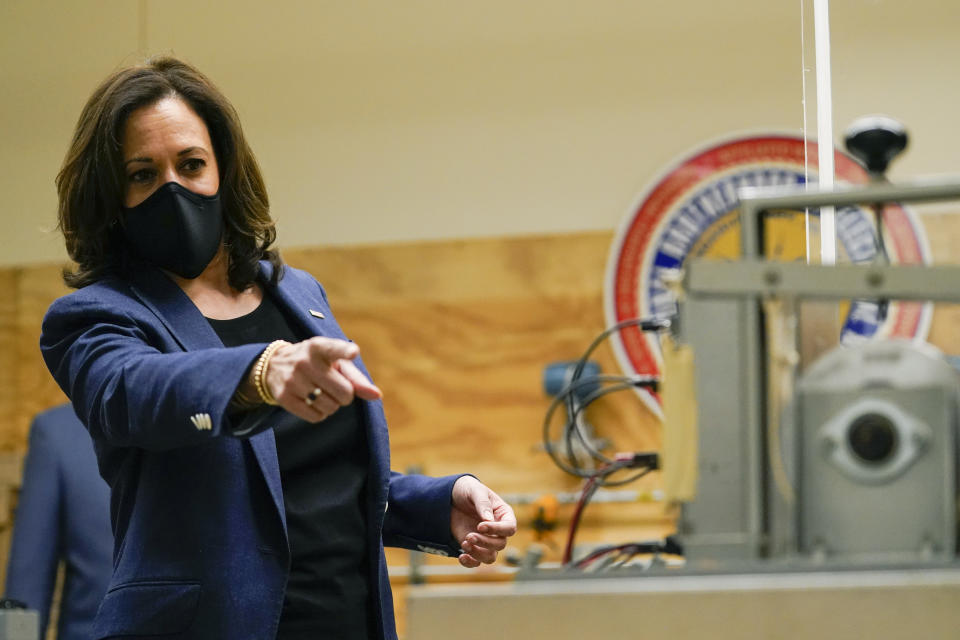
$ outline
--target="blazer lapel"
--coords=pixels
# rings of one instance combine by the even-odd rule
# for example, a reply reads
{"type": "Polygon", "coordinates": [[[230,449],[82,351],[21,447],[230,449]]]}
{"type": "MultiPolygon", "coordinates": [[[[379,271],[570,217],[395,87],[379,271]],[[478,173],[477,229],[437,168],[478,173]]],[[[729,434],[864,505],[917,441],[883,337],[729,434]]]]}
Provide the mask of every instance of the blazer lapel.
{"type": "Polygon", "coordinates": [[[153,312],[184,350],[196,350],[206,348],[223,347],[223,343],[199,310],[177,284],[158,269],[147,268],[134,271],[131,275],[131,288],[144,304],[153,312]]]}
{"type": "MultiPolygon", "coordinates": [[[[308,276],[310,282],[304,283],[297,278],[290,275],[281,279],[274,290],[279,304],[311,335],[343,339],[348,339],[339,327],[316,282],[308,276]]],[[[385,499],[389,477],[389,438],[381,401],[363,401],[363,413],[370,452],[370,476],[377,479],[377,492],[385,499]]],[[[360,357],[353,362],[365,376],[372,379],[360,357]]],[[[267,280],[271,272],[269,263],[261,262],[261,276],[267,280]]]]}
{"type": "MultiPolygon", "coordinates": [[[[180,287],[158,269],[151,268],[135,271],[131,276],[131,285],[135,294],[152,311],[185,351],[209,348],[223,348],[223,344],[207,320],[180,287]]],[[[286,525],[284,504],[274,431],[269,429],[247,440],[254,453],[286,532],[286,525]]]]}
{"type": "MultiPolygon", "coordinates": [[[[305,287],[294,281],[293,277],[284,277],[273,290],[277,301],[307,334],[312,335],[345,339],[321,295],[318,287],[305,287]]],[[[265,278],[269,277],[269,262],[267,267],[260,269],[265,278]]]]}

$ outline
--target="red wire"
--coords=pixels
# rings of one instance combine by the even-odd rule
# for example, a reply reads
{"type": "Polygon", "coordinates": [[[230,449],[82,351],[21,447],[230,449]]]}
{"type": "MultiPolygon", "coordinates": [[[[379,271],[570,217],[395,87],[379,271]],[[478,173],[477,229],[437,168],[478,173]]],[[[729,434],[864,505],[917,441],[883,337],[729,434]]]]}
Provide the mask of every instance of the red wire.
{"type": "Polygon", "coordinates": [[[585,484],[583,491],[573,514],[567,541],[562,560],[562,565],[567,565],[571,562],[573,549],[573,545],[575,537],[583,511],[592,494],[592,490],[598,479],[603,472],[601,471],[589,478],[585,484]]]}
{"type": "MultiPolygon", "coordinates": [[[[619,470],[627,467],[633,457],[629,459],[618,460],[611,464],[600,468],[591,476],[586,481],[572,517],[567,541],[562,560],[562,564],[566,566],[571,562],[575,537],[584,509],[597,489],[599,480],[606,477],[619,470]]],[[[639,478],[654,469],[650,468],[640,473],[639,478]]]]}
{"type": "Polygon", "coordinates": [[[606,547],[592,552],[588,555],[577,562],[575,566],[579,569],[584,569],[598,559],[604,556],[615,552],[622,551],[631,545],[628,544],[611,547],[606,547]]]}

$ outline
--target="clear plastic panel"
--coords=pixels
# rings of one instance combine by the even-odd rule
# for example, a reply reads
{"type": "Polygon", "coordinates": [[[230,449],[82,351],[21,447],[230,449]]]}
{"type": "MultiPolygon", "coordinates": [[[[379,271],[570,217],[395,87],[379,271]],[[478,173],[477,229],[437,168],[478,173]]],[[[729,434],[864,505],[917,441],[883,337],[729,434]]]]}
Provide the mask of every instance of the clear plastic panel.
{"type": "MultiPolygon", "coordinates": [[[[960,179],[957,149],[960,144],[960,130],[956,125],[956,106],[960,97],[960,86],[953,71],[960,56],[960,40],[955,32],[960,20],[960,3],[949,0],[917,0],[910,2],[891,0],[856,0],[831,3],[833,59],[833,111],[840,141],[845,128],[865,114],[884,114],[902,123],[908,135],[908,146],[891,164],[885,176],[894,183],[952,176],[960,179]]],[[[960,201],[903,206],[918,225],[926,261],[941,264],[956,264],[960,259],[960,201]]],[[[916,338],[925,338],[949,355],[960,354],[960,337],[956,305],[938,304],[929,308],[929,322],[918,328],[916,338]]],[[[910,240],[909,230],[887,227],[885,235],[890,242],[902,244],[910,240]]]]}
{"type": "MultiPolygon", "coordinates": [[[[825,185],[828,180],[819,170],[816,143],[822,131],[832,129],[837,161],[836,180],[839,185],[852,180],[839,167],[846,152],[845,138],[852,126],[865,116],[884,114],[903,124],[909,143],[879,178],[899,183],[958,174],[956,152],[960,139],[960,130],[954,126],[955,106],[960,98],[960,83],[952,81],[950,69],[960,53],[960,42],[954,31],[960,20],[960,3],[941,0],[922,0],[906,3],[895,0],[800,0],[802,44],[801,69],[804,98],[804,137],[810,142],[807,185],[825,185]],[[823,59],[823,38],[828,37],[829,60],[823,59]]],[[[885,257],[881,248],[866,241],[870,231],[876,235],[877,211],[867,202],[857,211],[837,212],[835,241],[837,262],[947,263],[957,263],[960,253],[960,202],[887,207],[883,210],[885,257]]],[[[838,342],[873,336],[926,338],[950,355],[960,352],[960,339],[951,305],[926,306],[912,336],[904,336],[904,312],[913,319],[913,305],[894,305],[885,318],[880,318],[869,304],[806,302],[800,306],[799,342],[803,367],[838,342]],[[865,321],[858,332],[850,329],[857,320],[852,313],[865,321]]],[[[808,262],[821,262],[821,229],[827,218],[812,211],[807,224],[808,262]]]]}

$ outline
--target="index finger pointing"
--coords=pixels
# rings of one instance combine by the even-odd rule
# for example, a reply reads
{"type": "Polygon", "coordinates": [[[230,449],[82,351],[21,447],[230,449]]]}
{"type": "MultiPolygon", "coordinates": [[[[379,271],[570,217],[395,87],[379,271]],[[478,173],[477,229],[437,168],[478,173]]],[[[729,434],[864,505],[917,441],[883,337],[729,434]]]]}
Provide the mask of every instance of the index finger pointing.
{"type": "Polygon", "coordinates": [[[349,360],[342,359],[337,362],[337,368],[344,377],[353,385],[355,394],[361,398],[367,400],[376,400],[382,398],[382,393],[379,388],[375,385],[349,360]]]}
{"type": "Polygon", "coordinates": [[[354,343],[345,340],[323,337],[314,337],[309,340],[310,346],[310,355],[314,358],[319,358],[330,364],[340,359],[352,360],[359,355],[359,347],[354,343]]]}

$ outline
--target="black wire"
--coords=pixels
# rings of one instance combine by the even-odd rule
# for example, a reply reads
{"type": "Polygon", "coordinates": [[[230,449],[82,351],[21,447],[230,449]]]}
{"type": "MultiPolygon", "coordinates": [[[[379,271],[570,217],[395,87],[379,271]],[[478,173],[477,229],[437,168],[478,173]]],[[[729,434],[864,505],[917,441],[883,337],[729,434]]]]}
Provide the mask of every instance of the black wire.
{"type": "Polygon", "coordinates": [[[562,561],[566,566],[572,562],[572,556],[576,534],[585,511],[591,500],[603,483],[603,478],[628,465],[627,461],[617,461],[612,464],[598,470],[589,477],[583,489],[572,518],[562,561]]]}
{"type": "Polygon", "coordinates": [[[639,326],[641,330],[645,332],[665,330],[669,328],[671,324],[669,320],[654,320],[638,318],[632,318],[618,323],[606,329],[596,337],[578,361],[573,373],[571,377],[571,381],[575,381],[580,378],[591,353],[608,337],[612,334],[630,326],[639,326]]]}
{"type": "Polygon", "coordinates": [[[573,431],[591,458],[607,465],[612,461],[598,450],[585,438],[577,418],[588,405],[601,396],[628,388],[637,387],[646,387],[656,389],[657,379],[651,376],[623,376],[601,375],[582,378],[582,374],[592,352],[610,335],[631,326],[639,326],[642,331],[657,331],[669,328],[670,324],[669,320],[656,320],[633,318],[618,323],[602,331],[591,343],[575,365],[569,384],[557,396],[548,409],[543,428],[544,447],[557,466],[566,472],[579,477],[589,477],[595,474],[595,470],[583,470],[578,464],[573,451],[573,431]],[[568,419],[565,428],[563,442],[565,446],[566,462],[561,460],[549,436],[550,424],[554,412],[561,401],[565,404],[568,419]],[[598,384],[610,383],[615,385],[591,393],[582,402],[578,402],[574,391],[586,386],[598,384]]]}
{"type": "Polygon", "coordinates": [[[634,387],[629,378],[624,377],[622,381],[612,386],[601,389],[602,393],[593,392],[581,404],[577,404],[572,416],[568,419],[564,433],[568,460],[577,460],[573,455],[573,435],[576,434],[578,440],[594,460],[604,464],[610,464],[614,461],[604,455],[584,435],[579,418],[582,413],[582,409],[602,395],[634,387]]]}
{"type": "MultiPolygon", "coordinates": [[[[614,333],[619,332],[628,327],[639,326],[641,331],[658,331],[668,329],[671,323],[667,320],[655,320],[639,318],[632,318],[618,323],[602,331],[591,343],[577,362],[571,377],[571,383],[579,380],[592,352],[607,338],[614,333]]],[[[573,416],[576,410],[575,397],[570,395],[566,404],[569,424],[575,425],[573,416]]],[[[595,459],[606,460],[594,454],[593,447],[588,444],[584,443],[588,450],[595,459]]],[[[584,400],[583,405],[590,404],[584,400]]],[[[578,435],[582,435],[578,428],[578,435]]]]}
{"type": "Polygon", "coordinates": [[[587,483],[584,487],[571,523],[563,558],[563,563],[568,566],[571,564],[576,534],[587,507],[601,486],[614,486],[631,482],[655,469],[652,466],[642,470],[632,478],[616,483],[607,483],[606,478],[620,470],[628,467],[632,462],[621,460],[617,460],[610,465],[599,470],[587,480],[587,483]]]}
{"type": "MultiPolygon", "coordinates": [[[[627,389],[639,387],[657,389],[658,379],[652,376],[636,376],[598,375],[585,378],[581,377],[591,354],[610,335],[632,326],[639,326],[642,331],[658,331],[668,329],[671,323],[667,320],[654,320],[635,318],[618,323],[604,330],[591,343],[576,363],[570,381],[551,403],[545,415],[542,430],[544,449],[559,468],[572,475],[588,479],[578,504],[577,515],[572,523],[565,552],[566,562],[570,561],[577,528],[583,513],[598,489],[603,486],[620,486],[633,482],[657,469],[656,456],[653,462],[644,461],[634,453],[629,460],[609,458],[593,446],[584,435],[580,422],[581,415],[592,402],[606,395],[627,389]],[[550,436],[550,427],[554,413],[559,405],[564,403],[567,415],[563,441],[566,451],[566,461],[556,450],[550,436]],[[590,456],[603,465],[600,469],[587,471],[580,468],[573,452],[573,432],[590,456]],[[622,480],[610,482],[609,477],[623,470],[638,466],[639,471],[622,480]],[[581,400],[577,400],[576,391],[587,386],[602,385],[588,394],[581,400]],[[643,461],[642,467],[636,463],[643,461]]],[[[621,556],[628,550],[620,564],[625,564],[641,550],[634,545],[619,548],[621,556]]]]}
{"type": "MultiPolygon", "coordinates": [[[[580,416],[589,404],[601,397],[605,395],[637,386],[637,381],[626,378],[623,382],[600,389],[590,394],[574,409],[573,414],[569,416],[567,433],[569,438],[570,431],[575,431],[581,443],[591,454],[594,459],[607,464],[611,464],[615,461],[604,455],[583,437],[582,431],[578,428],[580,416]]],[[[655,386],[656,381],[645,381],[644,386],[655,386]]]]}
{"type": "MultiPolygon", "coordinates": [[[[575,410],[575,415],[579,415],[588,403],[607,393],[637,386],[651,386],[657,383],[655,379],[645,376],[626,376],[603,374],[572,381],[563,391],[561,391],[551,403],[546,413],[542,429],[543,441],[545,450],[557,466],[569,474],[579,477],[590,477],[597,474],[596,470],[585,471],[576,466],[572,455],[572,451],[568,451],[568,462],[561,460],[550,437],[550,427],[555,410],[579,389],[588,385],[611,383],[619,383],[614,386],[603,388],[587,396],[583,405],[575,410]]],[[[567,422],[567,430],[578,427],[567,422]]],[[[588,446],[589,450],[594,451],[593,446],[588,446]]],[[[604,455],[603,460],[610,461],[604,455]]]]}
{"type": "Polygon", "coordinates": [[[599,560],[614,553],[621,555],[630,552],[624,564],[637,555],[646,554],[657,555],[668,554],[683,556],[683,550],[676,542],[672,535],[661,541],[651,541],[633,542],[607,546],[594,549],[585,556],[572,564],[573,568],[582,570],[586,569],[599,560]]]}
{"type": "Polygon", "coordinates": [[[652,467],[648,467],[642,469],[635,474],[622,480],[616,481],[609,481],[605,479],[599,481],[600,486],[607,487],[615,487],[625,485],[635,481],[647,475],[656,469],[652,467]]]}
{"type": "MultiPolygon", "coordinates": [[[[594,470],[587,474],[580,474],[567,468],[556,456],[553,443],[550,437],[550,424],[554,413],[558,406],[582,387],[590,385],[617,382],[631,379],[625,376],[606,374],[602,374],[570,382],[557,396],[556,396],[548,408],[543,425],[543,437],[545,449],[557,465],[570,473],[584,478],[594,474],[594,470]]],[[[573,460],[572,451],[568,451],[568,458],[573,460]]]]}
{"type": "Polygon", "coordinates": [[[582,558],[573,563],[573,567],[577,569],[584,569],[597,560],[610,553],[629,547],[631,543],[627,543],[625,544],[608,546],[595,549],[582,558]]]}

